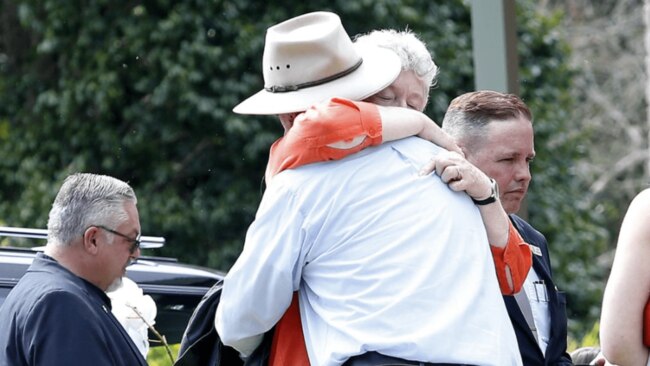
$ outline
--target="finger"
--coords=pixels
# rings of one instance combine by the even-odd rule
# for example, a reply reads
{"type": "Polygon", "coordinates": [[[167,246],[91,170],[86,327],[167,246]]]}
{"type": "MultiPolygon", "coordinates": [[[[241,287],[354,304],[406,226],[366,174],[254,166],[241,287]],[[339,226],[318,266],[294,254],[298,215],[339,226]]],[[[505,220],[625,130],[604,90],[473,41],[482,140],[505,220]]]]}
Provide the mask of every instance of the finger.
{"type": "Polygon", "coordinates": [[[436,168],[436,159],[432,158],[429,162],[422,166],[418,174],[421,176],[427,175],[433,172],[436,168]]]}
{"type": "Polygon", "coordinates": [[[447,179],[453,178],[454,176],[450,174],[452,173],[449,169],[449,167],[453,164],[448,160],[440,159],[436,157],[435,167],[435,171],[437,175],[441,176],[442,179],[444,173],[447,179]]]}
{"type": "Polygon", "coordinates": [[[466,190],[465,183],[461,180],[454,180],[447,183],[449,188],[456,192],[464,191],[466,190]]]}
{"type": "Polygon", "coordinates": [[[450,168],[454,169],[455,173],[454,177],[451,179],[454,181],[458,181],[462,180],[463,176],[460,168],[458,165],[454,165],[454,166],[450,168]]]}
{"type": "Polygon", "coordinates": [[[453,165],[452,166],[448,166],[443,169],[439,174],[439,175],[443,181],[443,182],[448,183],[461,180],[462,176],[458,167],[453,165]]]}

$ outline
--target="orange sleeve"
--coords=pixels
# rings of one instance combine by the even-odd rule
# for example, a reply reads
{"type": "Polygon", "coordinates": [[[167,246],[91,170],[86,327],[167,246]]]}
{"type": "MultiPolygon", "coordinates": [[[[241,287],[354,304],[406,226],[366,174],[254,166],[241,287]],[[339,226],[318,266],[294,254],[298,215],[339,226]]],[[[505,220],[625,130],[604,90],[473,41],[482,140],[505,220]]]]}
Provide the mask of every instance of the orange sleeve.
{"type": "Polygon", "coordinates": [[[330,160],[338,160],[372,145],[379,145],[382,141],[382,124],[378,108],[375,104],[364,102],[357,102],[339,98],[334,98],[316,105],[297,116],[291,129],[281,138],[272,145],[266,172],[266,178],[269,182],[273,176],[284,170],[298,167],[306,164],[330,160]],[[366,136],[360,144],[348,149],[340,149],[327,146],[334,143],[349,141],[359,136],[366,136]]]}
{"type": "Polygon", "coordinates": [[[520,290],[527,276],[532,264],[532,253],[529,245],[526,243],[510,221],[509,222],[509,228],[508,241],[505,247],[501,248],[490,245],[500,288],[503,295],[513,295],[520,290]],[[510,289],[507,279],[506,272],[506,268],[510,269],[514,289],[510,289]]]}
{"type": "Polygon", "coordinates": [[[643,343],[646,347],[650,347],[650,299],[647,300],[649,301],[645,304],[645,308],[643,310],[643,343]]]}
{"type": "Polygon", "coordinates": [[[291,304],[275,327],[272,342],[271,350],[268,362],[268,366],[283,366],[287,365],[296,366],[309,366],[310,364],[304,339],[298,303],[298,292],[295,291],[291,304]]]}

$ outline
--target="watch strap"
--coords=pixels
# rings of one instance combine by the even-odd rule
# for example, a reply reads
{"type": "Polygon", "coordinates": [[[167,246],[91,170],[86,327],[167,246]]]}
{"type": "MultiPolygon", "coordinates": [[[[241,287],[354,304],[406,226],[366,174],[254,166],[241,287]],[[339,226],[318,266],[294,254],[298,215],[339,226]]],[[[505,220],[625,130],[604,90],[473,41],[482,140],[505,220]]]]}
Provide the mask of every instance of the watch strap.
{"type": "Polygon", "coordinates": [[[487,198],[482,200],[477,200],[473,198],[472,199],[473,202],[477,205],[485,205],[490,204],[496,202],[496,198],[495,196],[491,196],[487,198]]]}
{"type": "Polygon", "coordinates": [[[490,178],[491,188],[491,194],[490,196],[486,198],[481,200],[477,200],[472,197],[471,198],[473,202],[477,205],[487,205],[496,202],[499,193],[498,192],[498,186],[496,181],[492,178],[490,178]]]}

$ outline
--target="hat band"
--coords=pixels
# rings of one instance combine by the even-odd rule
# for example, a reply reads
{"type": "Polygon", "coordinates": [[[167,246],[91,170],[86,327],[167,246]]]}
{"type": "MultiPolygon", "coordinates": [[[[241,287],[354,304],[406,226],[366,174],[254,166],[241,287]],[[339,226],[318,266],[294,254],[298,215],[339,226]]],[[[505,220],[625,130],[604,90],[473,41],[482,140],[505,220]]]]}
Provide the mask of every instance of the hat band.
{"type": "Polygon", "coordinates": [[[285,86],[281,85],[274,85],[270,87],[265,87],[264,89],[269,92],[274,93],[280,93],[287,92],[296,91],[300,89],[311,87],[323,84],[345,76],[351,73],[360,67],[364,59],[359,59],[359,61],[354,65],[352,67],[341,72],[325,78],[319,80],[307,82],[295,85],[289,85],[285,86]]]}

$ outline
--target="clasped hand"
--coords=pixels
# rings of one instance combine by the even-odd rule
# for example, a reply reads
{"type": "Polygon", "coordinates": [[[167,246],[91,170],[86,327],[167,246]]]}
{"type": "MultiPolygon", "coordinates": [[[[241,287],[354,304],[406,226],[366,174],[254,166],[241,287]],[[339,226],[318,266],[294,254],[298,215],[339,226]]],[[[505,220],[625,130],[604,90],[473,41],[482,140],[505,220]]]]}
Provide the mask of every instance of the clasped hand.
{"type": "Polygon", "coordinates": [[[461,154],[451,151],[442,151],[421,168],[419,175],[427,175],[434,172],[454,191],[464,191],[471,197],[477,200],[485,199],[490,196],[491,192],[490,179],[487,175],[464,158],[461,154]]]}

